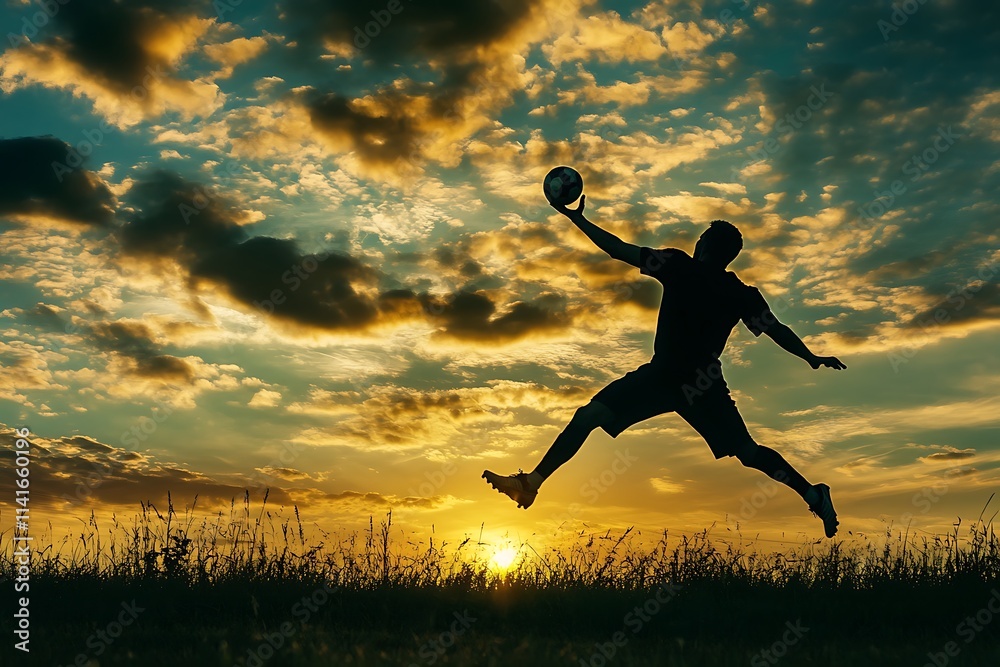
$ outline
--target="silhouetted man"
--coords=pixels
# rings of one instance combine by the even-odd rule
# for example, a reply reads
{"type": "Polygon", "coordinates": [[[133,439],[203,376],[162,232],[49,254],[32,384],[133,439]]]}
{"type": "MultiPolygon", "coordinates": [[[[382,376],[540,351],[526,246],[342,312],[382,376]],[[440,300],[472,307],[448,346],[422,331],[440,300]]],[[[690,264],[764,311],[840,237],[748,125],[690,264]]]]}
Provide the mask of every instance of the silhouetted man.
{"type": "Polygon", "coordinates": [[[742,282],[733,272],[725,270],[743,248],[742,234],[731,223],[717,219],[698,239],[693,257],[674,247],[658,250],[629,244],[584,218],[585,195],[576,209],[550,203],[611,257],[626,262],[661,282],[664,288],[657,323],[652,360],[602,388],[588,404],[578,409],[533,472],[502,476],[487,470],[482,474],[488,483],[526,509],[533,503],[542,482],[577,452],[591,432],[598,426],[614,437],[636,423],[664,413],[677,412],[705,439],[716,458],[735,456],[743,465],[759,470],[799,493],[813,513],[823,520],[826,537],[835,535],[838,523],[827,484],[812,485],[775,450],[754,442],[731,396],[722,374],[720,356],[733,327],[741,320],[755,336],[765,333],[785,350],[807,361],[814,370],[822,366],[840,370],[847,368],[837,357],[816,357],[790,328],[777,321],[759,290],[742,282]]]}

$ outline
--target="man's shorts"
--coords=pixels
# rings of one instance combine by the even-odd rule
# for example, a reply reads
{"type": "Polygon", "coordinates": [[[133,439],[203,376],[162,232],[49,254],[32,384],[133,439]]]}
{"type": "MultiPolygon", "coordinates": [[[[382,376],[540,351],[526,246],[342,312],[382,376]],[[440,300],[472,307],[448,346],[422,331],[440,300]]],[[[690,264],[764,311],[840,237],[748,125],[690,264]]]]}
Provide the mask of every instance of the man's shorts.
{"type": "Polygon", "coordinates": [[[655,416],[675,411],[704,438],[716,459],[735,455],[751,437],[723,378],[720,365],[707,367],[697,371],[678,373],[662,366],[646,363],[604,387],[591,399],[604,405],[614,413],[613,418],[601,427],[612,437],[616,437],[628,427],[655,416]]]}

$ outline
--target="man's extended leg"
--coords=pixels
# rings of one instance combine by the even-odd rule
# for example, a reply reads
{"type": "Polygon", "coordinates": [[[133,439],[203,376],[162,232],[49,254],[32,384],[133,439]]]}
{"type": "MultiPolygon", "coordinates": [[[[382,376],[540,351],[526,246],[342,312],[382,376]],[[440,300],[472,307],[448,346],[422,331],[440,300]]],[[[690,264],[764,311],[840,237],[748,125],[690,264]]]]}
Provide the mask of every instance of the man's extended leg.
{"type": "Polygon", "coordinates": [[[762,471],[773,479],[785,484],[797,492],[806,502],[810,510],[823,520],[826,537],[832,537],[836,534],[838,523],[829,488],[826,484],[811,485],[781,454],[766,446],[760,445],[750,438],[738,449],[735,455],[743,465],[762,471]]]}
{"type": "Polygon", "coordinates": [[[536,489],[559,467],[565,463],[577,453],[591,432],[613,417],[612,411],[602,403],[593,400],[586,405],[577,409],[572,419],[555,440],[534,470],[529,475],[529,480],[536,489]]]}
{"type": "Polygon", "coordinates": [[[488,470],[484,471],[482,476],[489,484],[515,501],[519,507],[526,509],[532,504],[543,481],[577,452],[591,432],[613,417],[612,411],[600,402],[593,401],[576,410],[572,419],[555,440],[541,461],[529,475],[522,472],[507,476],[501,476],[488,470]]]}
{"type": "Polygon", "coordinates": [[[812,486],[783,456],[776,451],[766,446],[760,445],[749,439],[735,456],[745,466],[759,470],[775,480],[788,486],[805,498],[812,486]]]}
{"type": "Polygon", "coordinates": [[[825,532],[828,538],[836,534],[838,523],[827,484],[812,485],[780,454],[771,448],[757,444],[751,436],[723,380],[708,392],[703,392],[678,409],[678,413],[703,436],[716,458],[734,456],[745,466],[762,471],[773,479],[790,487],[802,496],[811,511],[823,520],[825,532]]]}

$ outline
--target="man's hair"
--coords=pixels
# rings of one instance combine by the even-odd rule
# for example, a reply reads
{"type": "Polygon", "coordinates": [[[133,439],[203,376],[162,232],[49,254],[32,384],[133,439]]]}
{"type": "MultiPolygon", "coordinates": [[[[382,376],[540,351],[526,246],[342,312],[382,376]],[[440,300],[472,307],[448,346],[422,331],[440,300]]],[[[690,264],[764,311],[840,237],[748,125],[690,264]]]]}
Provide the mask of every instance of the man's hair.
{"type": "Polygon", "coordinates": [[[737,227],[725,220],[715,220],[710,223],[710,228],[705,231],[711,247],[711,255],[726,266],[735,259],[743,247],[743,237],[737,227]]]}

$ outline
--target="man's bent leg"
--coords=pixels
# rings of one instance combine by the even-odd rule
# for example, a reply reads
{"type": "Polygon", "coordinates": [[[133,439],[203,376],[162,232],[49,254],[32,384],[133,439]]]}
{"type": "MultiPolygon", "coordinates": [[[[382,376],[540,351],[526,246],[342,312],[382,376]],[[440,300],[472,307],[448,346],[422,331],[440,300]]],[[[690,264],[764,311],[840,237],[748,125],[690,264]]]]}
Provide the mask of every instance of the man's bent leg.
{"type": "Polygon", "coordinates": [[[565,463],[577,453],[591,432],[612,418],[614,413],[602,403],[593,400],[577,410],[569,423],[557,437],[535,469],[529,476],[529,480],[536,488],[559,467],[565,463]]]}
{"type": "Polygon", "coordinates": [[[760,470],[776,481],[783,483],[791,488],[804,498],[812,486],[780,453],[766,446],[760,445],[750,439],[739,449],[735,455],[744,466],[760,470]]]}
{"type": "Polygon", "coordinates": [[[705,395],[680,407],[678,412],[706,441],[716,458],[735,456],[745,466],[762,471],[773,479],[788,486],[804,497],[811,487],[810,483],[780,454],[771,448],[757,444],[753,439],[724,382],[705,395]]]}

